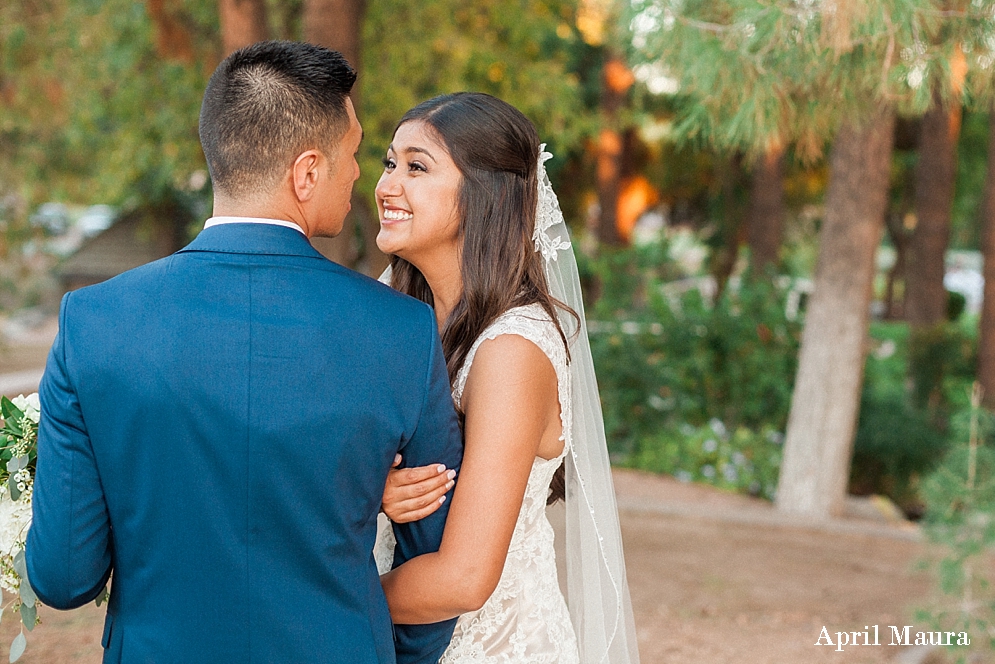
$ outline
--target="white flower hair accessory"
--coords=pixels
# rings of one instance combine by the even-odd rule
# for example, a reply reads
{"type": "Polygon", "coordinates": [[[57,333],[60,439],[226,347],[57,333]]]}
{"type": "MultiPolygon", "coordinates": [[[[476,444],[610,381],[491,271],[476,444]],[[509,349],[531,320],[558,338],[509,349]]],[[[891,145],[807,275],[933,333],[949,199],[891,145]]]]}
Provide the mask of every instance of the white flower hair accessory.
{"type": "Polygon", "coordinates": [[[543,143],[540,147],[538,162],[538,195],[535,226],[533,237],[536,252],[541,252],[545,261],[557,260],[558,251],[571,248],[569,239],[562,236],[550,237],[548,230],[559,224],[565,224],[563,216],[558,204],[557,198],[550,182],[544,165],[545,161],[551,159],[553,155],[545,150],[547,144],[543,143]]]}

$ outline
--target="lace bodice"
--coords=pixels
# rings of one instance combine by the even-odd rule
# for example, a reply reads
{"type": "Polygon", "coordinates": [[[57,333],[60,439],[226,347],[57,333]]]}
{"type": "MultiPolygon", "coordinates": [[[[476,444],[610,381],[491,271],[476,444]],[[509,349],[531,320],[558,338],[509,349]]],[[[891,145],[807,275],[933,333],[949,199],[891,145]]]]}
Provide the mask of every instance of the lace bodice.
{"type": "MultiPolygon", "coordinates": [[[[547,313],[538,304],[510,309],[496,319],[474,342],[455,381],[453,397],[458,407],[476,353],[482,343],[505,334],[515,334],[526,338],[541,349],[553,365],[557,378],[564,448],[555,459],[534,459],[523,502],[501,578],[493,594],[479,611],[460,616],[451,643],[439,664],[574,664],[579,662],[576,639],[567,608],[558,584],[553,545],[553,531],[545,513],[551,480],[569,450],[572,415],[566,351],[558,331],[547,313]]],[[[393,546],[391,530],[381,527],[375,554],[381,574],[390,569],[393,546]]]]}

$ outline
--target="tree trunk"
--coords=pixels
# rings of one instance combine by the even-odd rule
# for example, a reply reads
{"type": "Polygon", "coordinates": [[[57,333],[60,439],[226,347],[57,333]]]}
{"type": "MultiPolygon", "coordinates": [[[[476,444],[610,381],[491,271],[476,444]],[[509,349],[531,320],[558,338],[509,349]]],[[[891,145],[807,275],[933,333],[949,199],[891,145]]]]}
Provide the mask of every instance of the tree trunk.
{"type": "Polygon", "coordinates": [[[267,21],[267,9],[265,0],[219,0],[218,5],[223,47],[225,56],[241,48],[270,38],[270,33],[267,21]]]}
{"type": "Polygon", "coordinates": [[[755,166],[752,178],[750,196],[746,214],[747,240],[750,250],[750,265],[753,272],[761,276],[768,267],[777,268],[783,235],[784,219],[784,203],[783,188],[785,151],[782,146],[776,146],[771,148],[755,166]]]}
{"type": "Polygon", "coordinates": [[[618,115],[625,101],[625,94],[634,81],[632,73],[617,54],[610,54],[603,67],[601,105],[603,126],[597,142],[597,163],[596,174],[600,216],[598,224],[598,238],[601,243],[614,246],[622,246],[625,242],[618,229],[618,205],[621,186],[624,149],[624,141],[618,127],[619,120],[618,115]]]}
{"type": "MultiPolygon", "coordinates": [[[[361,75],[362,32],[367,4],[366,0],[306,0],[303,17],[303,31],[305,40],[340,52],[361,75]]],[[[388,259],[376,246],[375,239],[379,229],[379,217],[372,211],[369,201],[354,193],[352,199],[352,210],[346,219],[341,234],[335,238],[320,238],[313,241],[314,246],[331,260],[350,267],[357,267],[357,261],[362,260],[363,269],[372,276],[378,276],[387,265],[388,259]],[[362,248],[359,241],[362,237],[362,248]]],[[[358,116],[362,119],[361,101],[358,82],[351,95],[358,116]]]]}
{"type": "Polygon", "coordinates": [[[909,236],[904,227],[904,215],[900,213],[886,214],[886,226],[889,238],[895,248],[895,261],[888,273],[884,298],[885,308],[883,316],[885,320],[904,320],[904,298],[899,298],[896,294],[896,283],[906,275],[906,267],[909,243],[909,236]]]}
{"type": "Polygon", "coordinates": [[[340,52],[357,71],[361,71],[362,30],[367,4],[366,0],[306,0],[303,19],[304,36],[305,40],[340,52]]]}
{"type": "Polygon", "coordinates": [[[815,277],[815,288],[806,315],[776,503],[779,510],[821,519],[841,513],[845,496],[863,376],[876,250],[881,238],[888,193],[893,136],[894,114],[890,109],[877,112],[863,127],[845,123],[835,139],[830,160],[830,180],[815,277]]]}
{"type": "Polygon", "coordinates": [[[716,174],[721,194],[721,216],[716,234],[709,242],[712,246],[712,254],[710,258],[710,271],[715,281],[715,289],[713,303],[717,304],[723,295],[736,266],[746,230],[744,223],[745,219],[741,195],[743,174],[742,153],[735,153],[727,159],[723,159],[716,174]]]}
{"type": "Polygon", "coordinates": [[[158,54],[165,59],[181,61],[187,63],[194,63],[195,57],[192,39],[189,30],[177,16],[175,10],[174,3],[169,3],[165,0],[147,0],[146,9],[155,29],[156,45],[158,54]]]}
{"type": "Polygon", "coordinates": [[[985,405],[989,408],[995,408],[995,110],[990,114],[987,175],[981,213],[982,233],[982,244],[981,248],[984,260],[984,291],[979,334],[978,379],[984,391],[983,396],[985,405]]]}
{"type": "Polygon", "coordinates": [[[947,295],[943,282],[945,271],[945,254],[949,243],[951,214],[957,165],[956,146],[960,125],[960,107],[955,101],[953,109],[935,96],[933,105],[923,118],[916,171],[915,199],[917,220],[910,244],[906,279],[905,315],[911,326],[915,328],[931,327],[945,320],[947,308],[947,295]]]}
{"type": "Polygon", "coordinates": [[[617,210],[621,184],[622,138],[615,129],[606,127],[601,130],[597,144],[597,166],[596,170],[598,199],[600,212],[597,228],[599,241],[603,244],[620,247],[624,242],[618,229],[617,210]]]}

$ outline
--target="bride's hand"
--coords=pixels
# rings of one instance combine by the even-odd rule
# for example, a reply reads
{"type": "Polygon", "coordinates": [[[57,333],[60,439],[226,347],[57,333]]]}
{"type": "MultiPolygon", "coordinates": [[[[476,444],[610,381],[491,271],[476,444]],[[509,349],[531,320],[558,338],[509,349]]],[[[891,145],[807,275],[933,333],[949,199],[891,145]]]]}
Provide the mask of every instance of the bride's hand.
{"type": "Polygon", "coordinates": [[[395,523],[405,523],[420,520],[435,512],[446,500],[445,494],[454,486],[455,470],[448,470],[441,464],[405,469],[397,469],[402,457],[397,455],[388,476],[383,496],[382,511],[395,523]]]}

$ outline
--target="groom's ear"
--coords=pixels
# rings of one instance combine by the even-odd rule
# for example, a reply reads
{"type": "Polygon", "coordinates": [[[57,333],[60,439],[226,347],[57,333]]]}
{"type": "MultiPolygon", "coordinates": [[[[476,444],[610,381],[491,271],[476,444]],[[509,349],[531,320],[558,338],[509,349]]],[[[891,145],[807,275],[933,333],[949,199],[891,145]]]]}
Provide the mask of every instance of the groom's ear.
{"type": "Polygon", "coordinates": [[[291,182],[295,194],[299,202],[305,202],[311,199],[322,176],[326,159],[322,153],[317,150],[309,150],[300,154],[296,159],[291,170],[291,182]]]}

